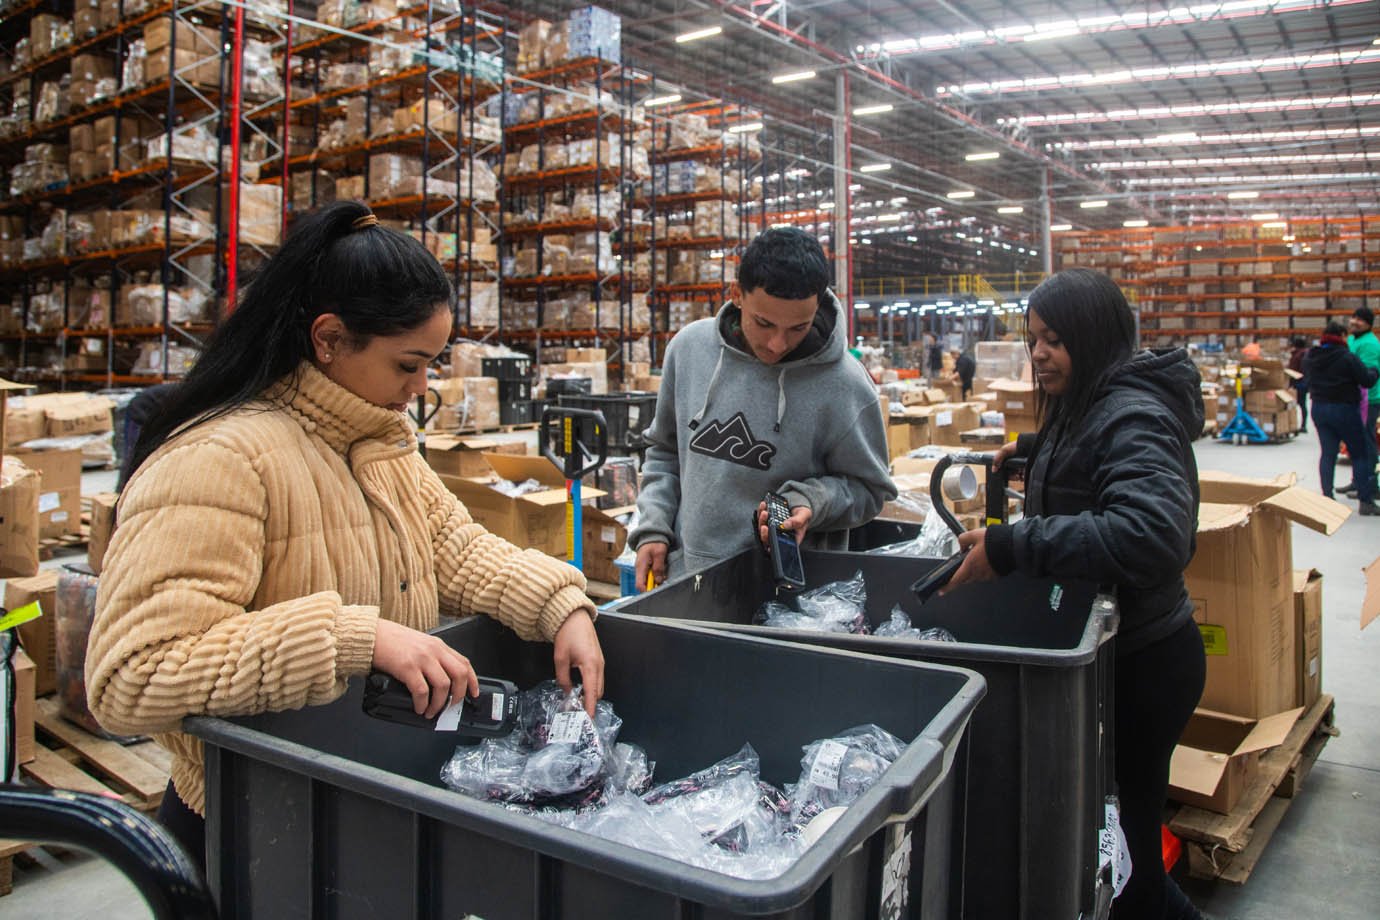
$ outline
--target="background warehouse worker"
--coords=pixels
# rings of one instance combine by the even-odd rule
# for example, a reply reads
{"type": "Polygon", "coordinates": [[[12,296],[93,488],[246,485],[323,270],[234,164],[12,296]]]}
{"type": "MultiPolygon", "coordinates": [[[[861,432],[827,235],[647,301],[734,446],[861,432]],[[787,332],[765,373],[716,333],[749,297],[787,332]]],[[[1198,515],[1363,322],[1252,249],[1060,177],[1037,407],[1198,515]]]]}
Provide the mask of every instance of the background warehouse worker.
{"type": "Polygon", "coordinates": [[[629,539],[637,552],[636,583],[646,585],[649,570],[657,580],[705,567],[752,545],[748,514],[772,490],[782,493],[792,510],[787,526],[810,546],[845,548],[848,529],[872,519],[896,492],[889,475],[886,432],[876,392],[863,366],[847,354],[846,325],[839,302],[828,288],[829,267],[818,241],[798,228],[773,228],[759,235],[744,253],[733,295],[714,318],[694,322],[678,333],[667,347],[656,417],[647,432],[649,443],[638,504],[639,522],[629,539]]]}

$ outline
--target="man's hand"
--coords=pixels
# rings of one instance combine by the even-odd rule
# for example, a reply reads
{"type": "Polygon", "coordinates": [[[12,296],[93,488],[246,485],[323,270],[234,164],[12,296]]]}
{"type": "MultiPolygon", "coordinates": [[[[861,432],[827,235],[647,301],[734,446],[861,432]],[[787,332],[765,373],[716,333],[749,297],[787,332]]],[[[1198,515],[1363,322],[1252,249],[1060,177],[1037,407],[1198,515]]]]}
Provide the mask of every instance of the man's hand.
{"type": "Polygon", "coordinates": [[[411,692],[415,713],[432,719],[454,700],[458,701],[463,696],[477,696],[479,692],[478,680],[469,661],[439,638],[392,621],[379,619],[377,623],[372,664],[377,669],[401,681],[411,692]]]}
{"type": "Polygon", "coordinates": [[[586,610],[576,610],[569,615],[554,638],[554,663],[556,680],[563,691],[569,692],[573,685],[571,671],[572,667],[578,670],[583,690],[583,699],[586,711],[592,720],[595,716],[596,704],[603,694],[604,682],[604,659],[593,622],[586,610]]]}
{"type": "Polygon", "coordinates": [[[653,587],[659,587],[666,579],[668,544],[660,542],[648,542],[639,547],[636,554],[635,575],[637,590],[645,590],[649,570],[653,578],[653,587]]]}
{"type": "Polygon", "coordinates": [[[969,550],[963,562],[948,583],[939,593],[943,594],[954,588],[964,584],[993,580],[999,577],[991,566],[985,551],[985,538],[986,528],[966,532],[959,537],[959,547],[969,550]]]}
{"type": "MultiPolygon", "coordinates": [[[[812,511],[809,507],[801,505],[790,508],[791,513],[783,525],[785,529],[793,532],[798,544],[802,541],[812,519],[812,511]]],[[[764,545],[768,545],[771,538],[767,512],[766,503],[760,501],[758,509],[758,520],[759,538],[764,545]]]]}

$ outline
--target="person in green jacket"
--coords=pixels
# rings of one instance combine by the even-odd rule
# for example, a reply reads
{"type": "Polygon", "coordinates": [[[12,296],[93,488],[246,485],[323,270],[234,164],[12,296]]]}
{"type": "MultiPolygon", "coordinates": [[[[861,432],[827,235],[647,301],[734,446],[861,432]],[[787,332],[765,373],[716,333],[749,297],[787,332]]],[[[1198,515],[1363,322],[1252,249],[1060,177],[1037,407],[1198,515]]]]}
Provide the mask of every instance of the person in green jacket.
{"type": "MultiPolygon", "coordinates": [[[[1380,381],[1368,390],[1368,403],[1362,407],[1365,420],[1366,443],[1369,449],[1368,458],[1352,457],[1353,480],[1350,485],[1340,490],[1345,495],[1352,496],[1358,492],[1359,476],[1364,475],[1370,478],[1372,484],[1370,492],[1376,495],[1376,471],[1377,455],[1376,434],[1377,422],[1380,418],[1380,381]]],[[[1366,367],[1380,369],[1380,342],[1373,330],[1374,313],[1369,307],[1362,306],[1355,309],[1349,323],[1349,348],[1366,367]]]]}

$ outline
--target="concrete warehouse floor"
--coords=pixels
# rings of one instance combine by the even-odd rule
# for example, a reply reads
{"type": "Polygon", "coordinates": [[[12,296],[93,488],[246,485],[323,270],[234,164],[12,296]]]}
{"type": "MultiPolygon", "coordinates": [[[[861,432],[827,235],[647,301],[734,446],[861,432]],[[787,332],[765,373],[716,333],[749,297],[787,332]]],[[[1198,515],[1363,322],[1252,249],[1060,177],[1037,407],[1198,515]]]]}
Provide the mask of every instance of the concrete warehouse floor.
{"type": "MultiPolygon", "coordinates": [[[[1331,538],[1294,526],[1294,561],[1297,568],[1313,567],[1324,573],[1324,690],[1336,697],[1336,723],[1342,734],[1329,742],[1246,887],[1188,881],[1183,885],[1195,903],[1216,920],[1285,920],[1326,916],[1335,920],[1361,920],[1375,917],[1380,898],[1380,625],[1362,633],[1358,628],[1364,585],[1361,569],[1380,554],[1380,519],[1353,517],[1331,538]]],[[[91,857],[74,855],[57,858],[42,852],[37,867],[15,870],[15,892],[0,900],[0,915],[13,920],[59,916],[69,920],[132,920],[151,916],[135,890],[119,873],[91,857]]],[[[1200,467],[1265,478],[1293,470],[1306,487],[1318,488],[1317,441],[1311,433],[1286,444],[1242,448],[1200,440],[1197,449],[1200,467]]],[[[88,473],[84,478],[85,493],[111,489],[114,473],[88,473]]],[[[1350,467],[1340,466],[1338,484],[1345,484],[1350,467]]],[[[68,556],[52,564],[80,561],[82,556],[68,556]]]]}

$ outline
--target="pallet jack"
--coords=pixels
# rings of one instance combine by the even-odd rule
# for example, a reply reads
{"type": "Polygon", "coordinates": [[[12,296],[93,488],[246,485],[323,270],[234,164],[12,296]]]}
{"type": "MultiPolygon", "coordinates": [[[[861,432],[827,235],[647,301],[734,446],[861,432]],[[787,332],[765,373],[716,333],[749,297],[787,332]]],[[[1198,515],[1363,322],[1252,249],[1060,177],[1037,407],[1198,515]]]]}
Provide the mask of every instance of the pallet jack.
{"type": "Polygon", "coordinates": [[[1268,443],[1273,439],[1245,409],[1244,396],[1244,379],[1239,367],[1235,379],[1235,413],[1232,419],[1217,436],[1218,440],[1230,441],[1237,444],[1249,443],[1253,444],[1268,443]]]}
{"type": "Polygon", "coordinates": [[[562,470],[566,482],[567,496],[567,511],[566,520],[568,561],[583,572],[582,477],[598,471],[608,459],[608,430],[605,418],[601,411],[549,405],[543,410],[540,428],[540,446],[543,455],[562,470]],[[590,432],[594,441],[592,448],[581,440],[580,434],[590,432]]]}

